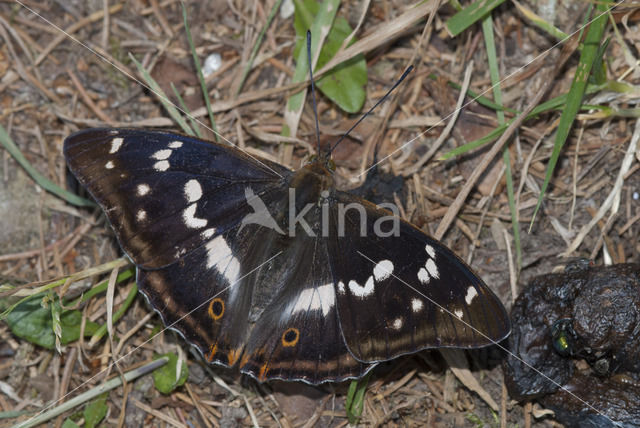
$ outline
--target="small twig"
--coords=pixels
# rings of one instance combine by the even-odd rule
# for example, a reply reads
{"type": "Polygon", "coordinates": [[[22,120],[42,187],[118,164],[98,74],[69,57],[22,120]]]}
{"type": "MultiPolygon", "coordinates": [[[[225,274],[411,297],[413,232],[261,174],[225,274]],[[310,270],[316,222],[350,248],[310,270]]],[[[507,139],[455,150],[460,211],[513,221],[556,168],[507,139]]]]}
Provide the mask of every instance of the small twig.
{"type": "Polygon", "coordinates": [[[634,158],[640,135],[640,119],[637,119],[633,135],[622,162],[618,176],[611,191],[605,200],[601,205],[595,216],[590,220],[588,224],[584,225],[574,240],[567,249],[561,256],[567,257],[576,250],[586,236],[593,227],[605,214],[611,208],[610,218],[618,211],[620,200],[620,194],[624,181],[624,176],[629,169],[634,158]]]}
{"type": "Polygon", "coordinates": [[[67,73],[79,93],[81,98],[88,108],[93,111],[95,115],[105,122],[110,126],[114,126],[115,122],[95,104],[84,88],[80,81],[71,69],[66,69],[67,73]]]}
{"type": "Polygon", "coordinates": [[[174,37],[174,33],[168,21],[164,15],[157,0],[150,0],[150,4],[152,8],[154,16],[155,16],[163,30],[170,38],[174,37]]]}
{"type": "MultiPolygon", "coordinates": [[[[118,376],[88,391],[79,395],[68,401],[41,414],[15,426],[15,428],[28,428],[36,426],[45,422],[71,409],[121,385],[122,381],[118,376]]],[[[125,373],[125,379],[129,382],[158,368],[165,364],[170,360],[166,357],[162,357],[143,366],[125,373]]]]}
{"type": "Polygon", "coordinates": [[[101,41],[101,45],[105,50],[108,48],[110,23],[109,0],[103,0],[103,11],[102,28],[101,41]]]}
{"type": "Polygon", "coordinates": [[[470,62],[466,69],[462,87],[461,87],[455,109],[451,116],[449,121],[437,140],[427,152],[415,163],[409,168],[403,172],[404,176],[412,175],[422,168],[422,167],[436,152],[448,137],[456,122],[458,116],[461,111],[470,84],[470,80],[473,70],[473,61],[470,62]]]}
{"type": "MultiPolygon", "coordinates": [[[[197,400],[195,396],[189,385],[188,381],[187,383],[184,384],[188,394],[192,401],[192,403],[200,415],[207,428],[212,428],[212,426],[209,422],[207,416],[204,412],[200,404],[198,398],[197,400]]],[[[176,372],[180,373],[180,369],[176,372]]]]}
{"type": "Polygon", "coordinates": [[[517,289],[517,277],[515,267],[513,261],[513,257],[511,247],[511,243],[509,237],[508,231],[505,229],[503,229],[503,235],[506,247],[509,272],[509,279],[511,291],[512,304],[514,302],[518,294],[517,289]]]}
{"type": "Polygon", "coordinates": [[[537,106],[552,84],[555,80],[553,77],[557,74],[564,64],[574,51],[577,44],[577,39],[565,46],[560,57],[550,69],[549,73],[543,81],[542,87],[538,90],[529,104],[511,124],[494,144],[492,148],[488,151],[474,170],[453,203],[440,223],[435,234],[435,239],[441,239],[453,220],[460,210],[466,199],[479,178],[494,158],[501,150],[504,145],[511,137],[516,130],[526,119],[533,109],[537,106]]]}
{"type": "MultiPolygon", "coordinates": [[[[66,40],[68,36],[76,32],[80,29],[89,24],[97,21],[103,19],[104,11],[100,10],[80,20],[66,28],[54,38],[50,44],[46,46],[41,54],[35,59],[35,65],[37,66],[61,43],[66,40]]],[[[110,14],[114,14],[120,11],[123,7],[123,3],[119,3],[109,8],[108,11],[110,14]]],[[[38,16],[52,26],[59,29],[59,27],[54,25],[51,21],[47,20],[39,14],[38,16]]],[[[38,14],[31,9],[28,9],[31,13],[38,14]]],[[[23,7],[27,8],[24,4],[23,7]]]]}

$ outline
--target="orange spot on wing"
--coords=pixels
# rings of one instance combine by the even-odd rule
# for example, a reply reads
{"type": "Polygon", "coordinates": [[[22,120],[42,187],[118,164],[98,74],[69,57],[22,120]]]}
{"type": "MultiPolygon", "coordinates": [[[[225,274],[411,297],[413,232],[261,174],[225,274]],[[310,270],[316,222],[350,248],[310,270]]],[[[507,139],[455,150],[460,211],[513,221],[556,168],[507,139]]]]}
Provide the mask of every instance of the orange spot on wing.
{"type": "Polygon", "coordinates": [[[237,348],[239,349],[231,350],[229,351],[227,356],[229,365],[232,366],[234,365],[240,355],[242,348],[237,348]]]}
{"type": "Polygon", "coordinates": [[[220,298],[215,298],[211,300],[208,309],[208,313],[211,318],[215,321],[219,320],[224,315],[225,309],[224,300],[220,298]]]}
{"type": "Polygon", "coordinates": [[[298,342],[300,337],[300,333],[298,329],[291,327],[286,330],[282,335],[281,340],[283,346],[287,347],[291,347],[295,346],[298,342]]]}
{"type": "Polygon", "coordinates": [[[240,363],[239,362],[240,367],[242,367],[246,365],[249,359],[249,354],[245,353],[242,357],[240,363]]]}
{"type": "Polygon", "coordinates": [[[268,371],[268,363],[265,363],[260,369],[259,375],[258,378],[261,381],[265,381],[266,379],[266,374],[268,371]]]}
{"type": "Polygon", "coordinates": [[[216,344],[212,344],[209,349],[210,351],[208,355],[206,357],[207,361],[211,362],[213,359],[217,351],[217,342],[216,344]]]}

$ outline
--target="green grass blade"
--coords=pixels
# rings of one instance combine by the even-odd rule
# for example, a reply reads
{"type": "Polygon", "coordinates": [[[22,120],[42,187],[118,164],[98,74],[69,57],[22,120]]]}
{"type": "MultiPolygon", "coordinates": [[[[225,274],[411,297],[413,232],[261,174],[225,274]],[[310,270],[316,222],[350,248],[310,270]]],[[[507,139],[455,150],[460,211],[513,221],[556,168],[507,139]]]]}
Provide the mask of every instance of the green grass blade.
{"type": "Polygon", "coordinates": [[[447,28],[454,37],[462,32],[479,20],[485,17],[495,8],[504,2],[504,0],[490,0],[488,1],[477,1],[469,5],[449,19],[446,23],[447,28]]]}
{"type": "MultiPolygon", "coordinates": [[[[500,76],[497,55],[493,30],[493,25],[491,13],[482,22],[482,26],[487,52],[490,75],[494,98],[497,105],[502,106],[502,94],[500,86],[500,76]]],[[[503,152],[503,162],[505,166],[505,173],[507,188],[508,203],[510,208],[512,228],[514,236],[514,242],[516,249],[516,261],[518,268],[521,266],[521,247],[519,231],[519,225],[515,200],[514,188],[510,157],[509,146],[505,145],[503,152]]],[[[505,124],[505,117],[503,109],[498,109],[496,113],[499,124],[505,124]]]]}
{"type": "Polygon", "coordinates": [[[242,76],[235,94],[236,98],[240,93],[253,64],[263,40],[267,29],[269,28],[275,16],[281,5],[282,0],[276,0],[266,20],[265,24],[260,33],[253,48],[248,61],[244,68],[242,76]]]}
{"type": "Polygon", "coordinates": [[[165,93],[155,80],[151,76],[149,73],[133,55],[129,54],[130,59],[133,61],[148,87],[157,97],[172,118],[187,135],[194,136],[195,132],[191,129],[178,110],[169,99],[165,93]]]}
{"type": "Polygon", "coordinates": [[[200,62],[196,52],[195,48],[189,27],[187,17],[186,7],[184,3],[182,3],[183,11],[183,19],[188,42],[192,55],[195,67],[200,84],[209,118],[216,142],[219,142],[219,135],[213,114],[209,97],[200,62]]]}
{"type": "Polygon", "coordinates": [[[179,103],[181,108],[185,113],[191,124],[191,127],[199,138],[202,138],[202,134],[200,130],[200,127],[194,116],[191,113],[176,87],[171,81],[170,83],[171,88],[179,103]]]}
{"type": "Polygon", "coordinates": [[[9,135],[4,128],[0,124],[0,143],[18,163],[40,187],[53,194],[63,199],[69,203],[78,206],[96,206],[93,202],[87,199],[78,196],[62,188],[51,181],[32,166],[9,135]]]}
{"type": "Polygon", "coordinates": [[[356,425],[361,417],[364,405],[364,397],[371,373],[370,371],[362,378],[358,380],[354,380],[350,383],[346,397],[345,406],[348,420],[351,425],[356,425]]]}
{"type": "MultiPolygon", "coordinates": [[[[312,54],[319,51],[326,37],[332,26],[336,14],[339,7],[340,0],[324,0],[310,30],[312,35],[311,42],[311,50],[312,54]]],[[[290,96],[285,111],[285,120],[286,124],[283,129],[282,135],[289,136],[297,134],[297,128],[306,95],[306,89],[290,96]]],[[[308,76],[308,66],[306,49],[301,49],[296,59],[296,66],[291,83],[297,83],[305,81],[308,76]]]]}
{"type": "Polygon", "coordinates": [[[547,166],[546,174],[536,206],[531,220],[530,227],[532,226],[540,206],[563,147],[566,141],[584,97],[591,72],[602,42],[604,31],[608,21],[609,2],[597,3],[596,12],[597,16],[589,26],[584,41],[578,65],[559,123],[553,150],[547,166]]]}
{"type": "MultiPolygon", "coordinates": [[[[500,125],[483,137],[456,148],[443,155],[439,160],[446,160],[473,150],[498,138],[516,118],[512,118],[503,125],[500,125]]],[[[537,106],[532,111],[526,118],[529,119],[546,112],[556,109],[560,109],[566,102],[568,94],[563,94],[537,106]]],[[[619,86],[615,81],[610,81],[602,85],[588,85],[586,93],[591,94],[606,89],[618,92],[626,92],[630,89],[627,85],[619,86]]]]}

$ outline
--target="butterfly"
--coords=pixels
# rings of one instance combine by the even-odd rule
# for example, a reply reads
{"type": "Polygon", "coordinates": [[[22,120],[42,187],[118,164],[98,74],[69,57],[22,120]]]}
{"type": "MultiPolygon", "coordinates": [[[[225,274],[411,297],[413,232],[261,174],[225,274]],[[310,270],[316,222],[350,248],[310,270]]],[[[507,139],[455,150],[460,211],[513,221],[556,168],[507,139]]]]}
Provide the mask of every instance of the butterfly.
{"type": "Polygon", "coordinates": [[[361,377],[377,363],[425,349],[441,347],[468,348],[484,347],[505,338],[510,332],[510,321],[501,302],[473,271],[444,245],[386,210],[354,195],[336,189],[333,178],[335,167],[329,156],[316,156],[297,172],[271,161],[250,156],[237,148],[170,132],[132,129],[85,129],[69,136],[64,143],[64,154],[71,171],[103,209],[123,250],[136,266],[139,289],[167,326],[174,329],[199,350],[208,362],[237,368],[261,381],[275,379],[298,380],[313,384],[361,377]]]}

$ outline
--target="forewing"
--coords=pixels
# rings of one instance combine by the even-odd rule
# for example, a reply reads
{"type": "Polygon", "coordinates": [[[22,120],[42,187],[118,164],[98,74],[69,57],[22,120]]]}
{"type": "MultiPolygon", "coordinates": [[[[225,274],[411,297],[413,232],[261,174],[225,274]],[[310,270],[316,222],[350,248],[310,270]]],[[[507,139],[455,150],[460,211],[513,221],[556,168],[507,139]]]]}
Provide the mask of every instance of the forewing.
{"type": "Polygon", "coordinates": [[[89,129],[73,134],[64,141],[64,153],[70,169],[103,209],[114,230],[122,248],[138,267],[149,269],[168,265],[201,246],[210,239],[229,231],[254,210],[247,202],[247,189],[264,199],[268,199],[270,193],[281,188],[291,172],[278,164],[252,158],[235,148],[167,132],[129,129],[89,129]]]}
{"type": "Polygon", "coordinates": [[[468,266],[446,247],[408,223],[398,219],[399,236],[383,236],[392,231],[391,213],[377,208],[373,204],[342,192],[337,192],[331,211],[331,235],[328,242],[334,276],[340,325],[346,344],[353,355],[361,361],[369,362],[382,361],[426,348],[443,347],[472,348],[485,346],[505,338],[510,330],[509,319],[499,299],[471,270],[468,266]],[[363,207],[364,216],[354,208],[340,210],[340,203],[345,208],[349,203],[363,207]],[[345,219],[341,230],[339,216],[345,219]],[[366,224],[361,234],[361,225],[364,220],[366,224]]]}
{"type": "Polygon", "coordinates": [[[263,269],[274,269],[281,260],[277,253],[270,253],[271,247],[266,244],[275,240],[276,231],[254,225],[243,227],[238,226],[210,240],[204,245],[190,252],[178,261],[159,269],[138,269],[138,285],[150,303],[160,314],[166,326],[178,331],[187,340],[199,349],[207,361],[229,366],[236,365],[246,344],[251,325],[250,321],[252,300],[256,290],[255,273],[263,269]]]}

